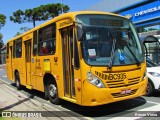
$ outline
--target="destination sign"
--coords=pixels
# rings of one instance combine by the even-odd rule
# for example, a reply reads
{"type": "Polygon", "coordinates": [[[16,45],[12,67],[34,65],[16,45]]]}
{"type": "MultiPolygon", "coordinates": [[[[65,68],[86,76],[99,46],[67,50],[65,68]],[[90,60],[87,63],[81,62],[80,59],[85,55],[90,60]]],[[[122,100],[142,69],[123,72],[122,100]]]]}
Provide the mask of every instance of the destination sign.
{"type": "Polygon", "coordinates": [[[121,20],[105,19],[97,18],[90,18],[90,25],[94,25],[105,26],[110,26],[119,27],[123,27],[123,21],[121,20]]]}

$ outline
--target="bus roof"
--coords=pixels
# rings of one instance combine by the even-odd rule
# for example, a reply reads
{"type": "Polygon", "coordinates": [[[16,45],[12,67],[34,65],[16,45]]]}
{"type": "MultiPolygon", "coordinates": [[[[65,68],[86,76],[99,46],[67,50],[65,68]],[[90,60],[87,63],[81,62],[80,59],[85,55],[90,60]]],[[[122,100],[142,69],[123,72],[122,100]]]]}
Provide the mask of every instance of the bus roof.
{"type": "Polygon", "coordinates": [[[72,18],[74,21],[75,16],[79,14],[101,14],[112,15],[121,17],[129,19],[126,17],[124,17],[120,15],[108,12],[96,11],[77,11],[75,12],[70,12],[62,14],[52,19],[47,21],[47,22],[42,23],[41,25],[37,26],[36,27],[31,29],[32,30],[29,30],[26,32],[11,39],[7,41],[7,43],[22,37],[26,35],[31,33],[32,32],[41,28],[48,25],[48,24],[61,20],[65,18],[72,18]]]}

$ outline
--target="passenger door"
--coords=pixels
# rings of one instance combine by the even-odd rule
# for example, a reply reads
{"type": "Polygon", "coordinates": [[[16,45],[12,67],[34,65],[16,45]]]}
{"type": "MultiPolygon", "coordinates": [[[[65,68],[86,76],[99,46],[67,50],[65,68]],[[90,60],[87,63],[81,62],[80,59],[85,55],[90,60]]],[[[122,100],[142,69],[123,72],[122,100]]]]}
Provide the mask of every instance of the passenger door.
{"type": "Polygon", "coordinates": [[[62,30],[62,47],[63,51],[62,49],[63,57],[62,55],[63,59],[63,65],[64,75],[63,73],[64,77],[64,94],[66,97],[73,98],[76,96],[75,91],[74,75],[74,71],[73,56],[73,28],[71,27],[72,28],[67,28],[62,30]]]}
{"type": "Polygon", "coordinates": [[[28,85],[32,85],[31,82],[31,40],[27,40],[26,42],[25,40],[25,56],[26,70],[26,84],[28,85]]]}

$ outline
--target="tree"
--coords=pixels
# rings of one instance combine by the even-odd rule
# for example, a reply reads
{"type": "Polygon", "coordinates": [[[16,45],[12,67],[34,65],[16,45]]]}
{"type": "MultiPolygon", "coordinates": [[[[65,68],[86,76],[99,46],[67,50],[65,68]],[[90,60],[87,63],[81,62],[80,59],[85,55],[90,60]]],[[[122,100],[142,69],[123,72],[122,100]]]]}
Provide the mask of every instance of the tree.
{"type": "Polygon", "coordinates": [[[2,14],[0,14],[0,29],[5,25],[6,21],[6,16],[2,14]]]}
{"type": "Polygon", "coordinates": [[[14,36],[15,37],[22,34],[22,33],[18,31],[14,36]]]}
{"type": "MultiPolygon", "coordinates": [[[[15,12],[13,12],[13,16],[10,16],[10,20],[14,22],[15,23],[19,23],[19,24],[27,22],[33,22],[33,26],[35,27],[35,22],[38,21],[42,21],[47,20],[49,19],[57,16],[62,12],[61,5],[60,3],[55,3],[57,4],[52,4],[42,5],[38,7],[31,9],[26,9],[25,11],[19,10],[18,10],[15,12]]],[[[70,9],[68,6],[69,5],[63,5],[63,11],[66,12],[70,9]]]]}
{"type": "MultiPolygon", "coordinates": [[[[6,21],[6,16],[2,14],[0,14],[0,29],[5,25],[6,21]]],[[[0,32],[0,65],[2,63],[1,58],[2,57],[1,54],[2,53],[1,49],[4,45],[2,38],[3,38],[3,36],[0,32]]]]}
{"type": "MultiPolygon", "coordinates": [[[[2,39],[3,37],[3,36],[0,32],[0,54],[1,52],[1,48],[2,48],[4,44],[2,39]]],[[[1,63],[1,59],[0,61],[1,63]]]]}

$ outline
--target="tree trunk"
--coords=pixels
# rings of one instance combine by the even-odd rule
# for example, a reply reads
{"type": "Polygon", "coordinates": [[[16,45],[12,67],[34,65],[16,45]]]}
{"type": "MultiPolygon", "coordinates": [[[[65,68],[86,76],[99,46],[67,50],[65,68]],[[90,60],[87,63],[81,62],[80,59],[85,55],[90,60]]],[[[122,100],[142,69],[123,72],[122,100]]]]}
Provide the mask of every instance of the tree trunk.
{"type": "Polygon", "coordinates": [[[34,29],[36,25],[35,22],[35,17],[33,15],[33,25],[34,29]]]}
{"type": "Polygon", "coordinates": [[[36,24],[35,26],[35,20],[33,20],[33,26],[35,29],[36,24]]]}

